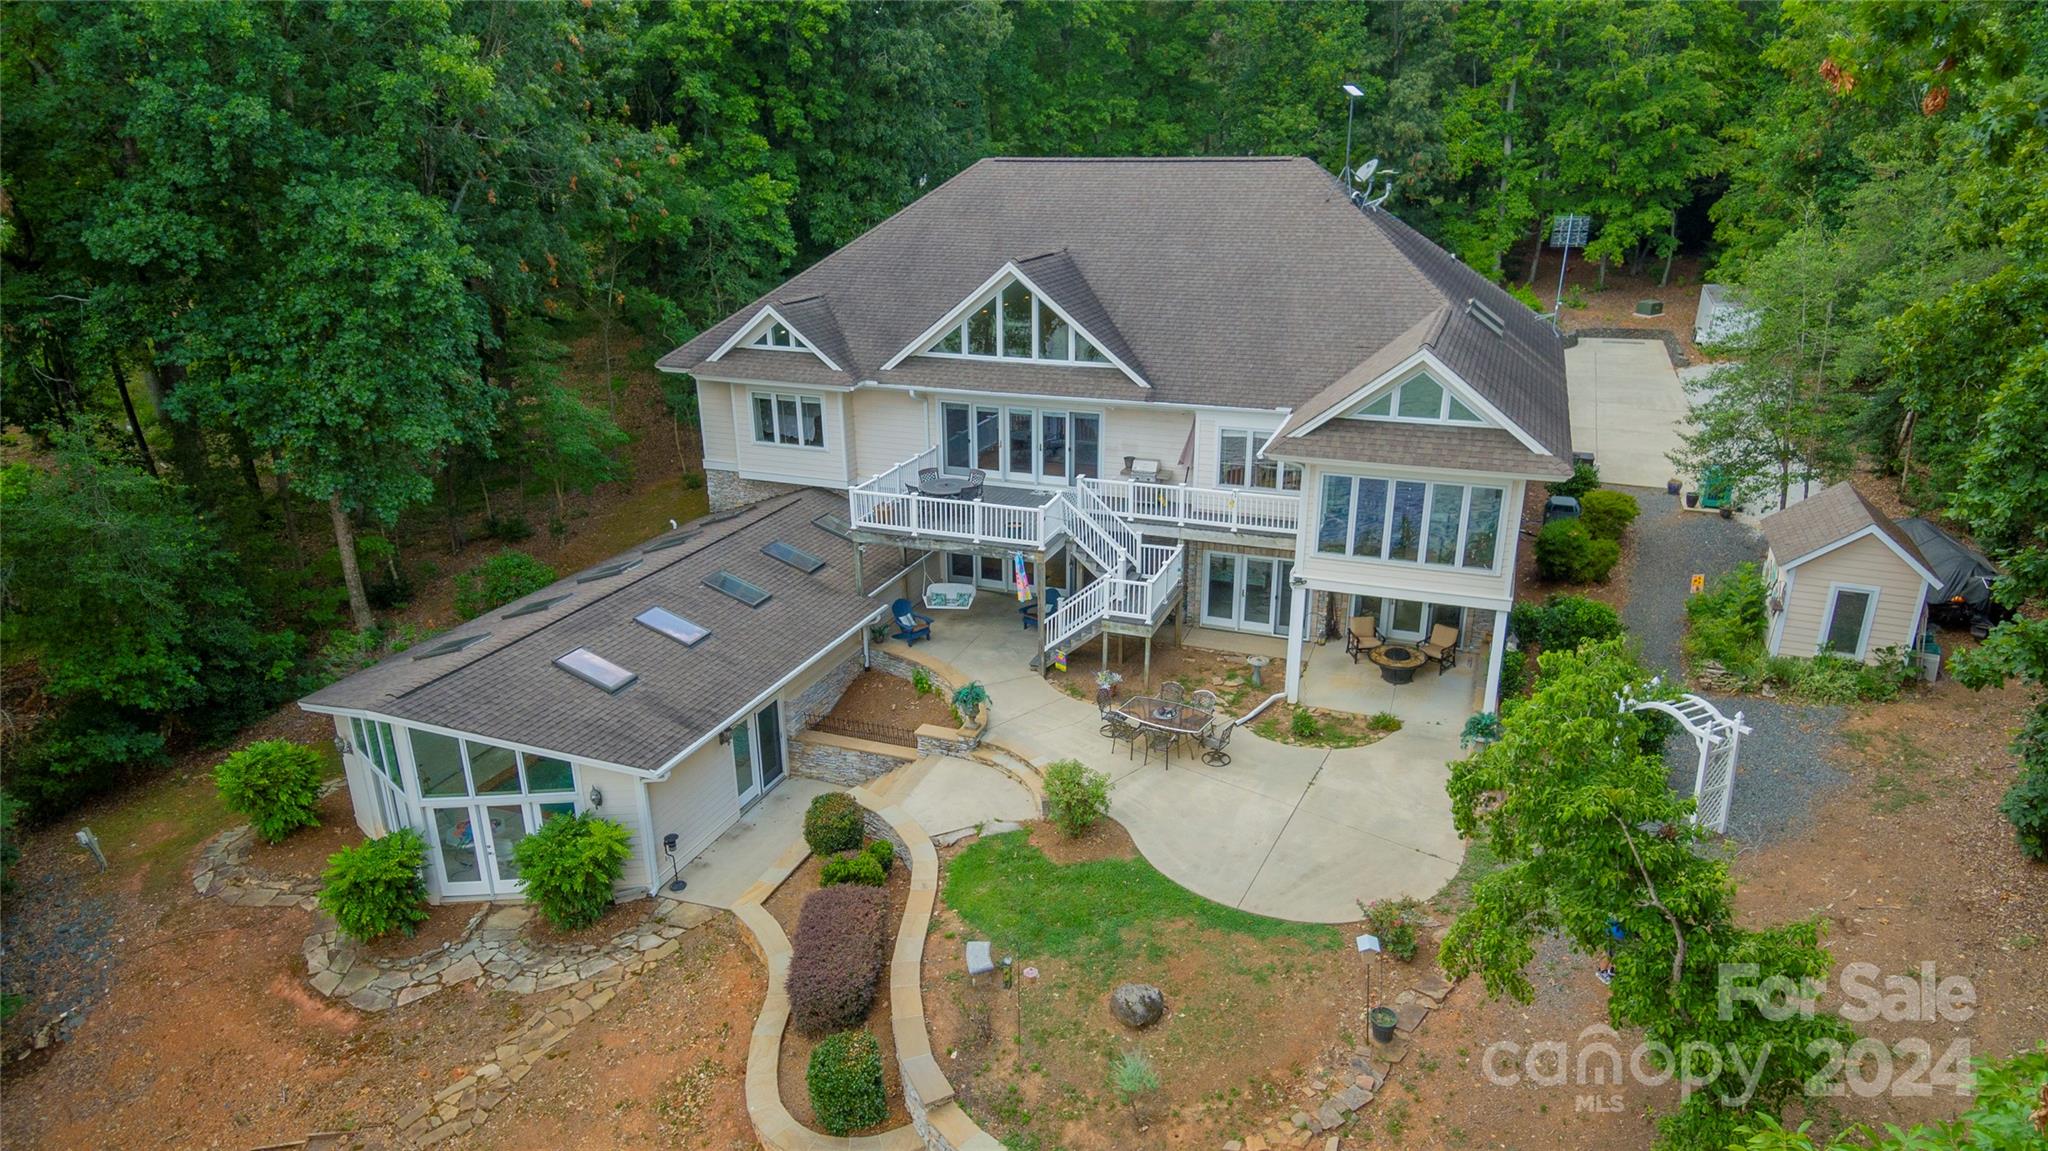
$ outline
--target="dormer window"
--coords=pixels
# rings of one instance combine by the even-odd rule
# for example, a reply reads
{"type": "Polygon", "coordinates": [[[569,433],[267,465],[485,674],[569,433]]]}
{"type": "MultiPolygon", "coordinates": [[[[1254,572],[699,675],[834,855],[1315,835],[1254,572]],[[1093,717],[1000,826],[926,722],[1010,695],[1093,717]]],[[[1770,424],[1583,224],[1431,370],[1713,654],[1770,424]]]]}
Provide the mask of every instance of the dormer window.
{"type": "Polygon", "coordinates": [[[1063,363],[1107,364],[1111,361],[1050,304],[1037,296],[1025,282],[1012,279],[969,311],[928,346],[925,354],[994,359],[1025,359],[1063,363]]]}
{"type": "Polygon", "coordinates": [[[809,350],[808,345],[785,325],[779,322],[773,322],[749,343],[748,347],[774,349],[809,350]]]}
{"type": "Polygon", "coordinates": [[[1418,375],[1381,394],[1361,407],[1356,413],[1358,417],[1423,422],[1483,423],[1483,419],[1437,381],[1426,375],[1418,375]]]}

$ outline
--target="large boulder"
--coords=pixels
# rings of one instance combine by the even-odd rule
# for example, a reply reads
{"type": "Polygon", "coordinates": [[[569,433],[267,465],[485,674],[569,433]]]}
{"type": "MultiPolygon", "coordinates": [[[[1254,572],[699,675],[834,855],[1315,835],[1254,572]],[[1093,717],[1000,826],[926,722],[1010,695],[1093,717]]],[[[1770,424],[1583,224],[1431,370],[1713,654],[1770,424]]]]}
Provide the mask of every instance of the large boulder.
{"type": "Polygon", "coordinates": [[[1142,1029],[1158,1021],[1164,1013],[1164,1000],[1162,991],[1156,986],[1140,984],[1125,984],[1116,988],[1110,995],[1110,1011],[1119,1021],[1131,1028],[1142,1029]]]}

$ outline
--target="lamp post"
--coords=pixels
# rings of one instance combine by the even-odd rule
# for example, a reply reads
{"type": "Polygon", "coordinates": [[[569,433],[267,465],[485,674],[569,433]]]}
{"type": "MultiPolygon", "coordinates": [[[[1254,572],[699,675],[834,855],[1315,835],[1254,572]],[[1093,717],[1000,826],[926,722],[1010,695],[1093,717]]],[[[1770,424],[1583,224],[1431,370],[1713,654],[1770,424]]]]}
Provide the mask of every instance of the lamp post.
{"type": "Polygon", "coordinates": [[[1351,174],[1352,130],[1356,99],[1364,95],[1363,91],[1356,83],[1346,82],[1341,87],[1347,95],[1347,124],[1345,162],[1339,177],[1348,184],[1351,174]]]}

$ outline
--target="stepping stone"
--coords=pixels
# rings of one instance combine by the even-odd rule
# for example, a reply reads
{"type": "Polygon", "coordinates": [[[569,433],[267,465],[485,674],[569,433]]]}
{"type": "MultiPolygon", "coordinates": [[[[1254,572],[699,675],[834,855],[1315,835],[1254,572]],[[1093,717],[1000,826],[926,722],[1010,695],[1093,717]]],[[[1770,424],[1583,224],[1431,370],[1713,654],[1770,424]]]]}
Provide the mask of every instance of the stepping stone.
{"type": "Polygon", "coordinates": [[[1313,1121],[1312,1117],[1305,1111],[1298,1110],[1291,1116],[1290,1123],[1298,1129],[1309,1127],[1313,1121]]]}
{"type": "Polygon", "coordinates": [[[1269,1143],[1263,1136],[1254,1134],[1248,1137],[1243,1144],[1242,1151],[1271,1151],[1269,1143]]]}
{"type": "Polygon", "coordinates": [[[1373,1091],[1360,1086],[1354,1085],[1346,1088],[1333,1098],[1332,1104],[1346,1112],[1355,1112],[1373,1099],[1373,1091]]]}
{"type": "Polygon", "coordinates": [[[1401,1032],[1413,1033],[1429,1015],[1430,1008],[1419,1003],[1413,1002],[1396,1007],[1397,1029],[1401,1032]]]}
{"type": "Polygon", "coordinates": [[[1406,1056],[1411,1046],[1409,1040],[1397,1034],[1386,1043],[1377,1045],[1378,1057],[1389,1065],[1398,1065],[1406,1056]]]}
{"type": "Polygon", "coordinates": [[[1315,1117],[1315,1131],[1324,1132],[1342,1126],[1345,1121],[1346,1113],[1330,1103],[1326,1103],[1317,1110],[1315,1117]]]}
{"type": "Polygon", "coordinates": [[[1423,977],[1414,988],[1416,992],[1439,1005],[1455,985],[1439,972],[1433,971],[1423,977]]]}

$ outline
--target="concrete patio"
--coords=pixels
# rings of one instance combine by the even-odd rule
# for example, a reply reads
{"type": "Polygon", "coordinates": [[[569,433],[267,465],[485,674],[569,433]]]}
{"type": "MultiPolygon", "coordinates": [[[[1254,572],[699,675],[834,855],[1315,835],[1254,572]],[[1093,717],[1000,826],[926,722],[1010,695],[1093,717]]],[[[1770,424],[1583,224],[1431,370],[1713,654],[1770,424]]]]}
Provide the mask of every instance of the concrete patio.
{"type": "Polygon", "coordinates": [[[1300,921],[1343,922],[1359,919],[1359,902],[1405,895],[1430,897],[1455,874],[1465,850],[1452,825],[1445,785],[1471,695],[1469,674],[1453,672],[1415,693],[1415,700],[1450,700],[1372,746],[1336,750],[1291,746],[1261,739],[1244,726],[1231,737],[1232,764],[1218,769],[1177,753],[1171,765],[1140,763],[1100,736],[1097,709],[1052,687],[1027,665],[1035,652],[1035,633],[1018,625],[1014,602],[985,594],[972,611],[934,613],[933,639],[908,650],[891,640],[890,651],[945,665],[953,675],[982,682],[993,701],[987,741],[1038,766],[1071,757],[1113,777],[1112,812],[1150,863],[1185,887],[1216,901],[1253,912],[1300,921]]]}

